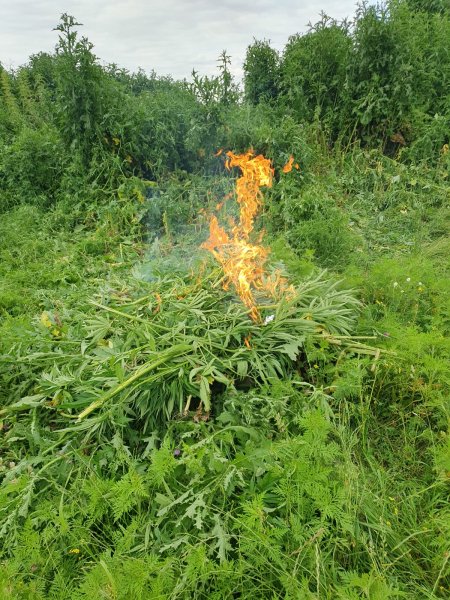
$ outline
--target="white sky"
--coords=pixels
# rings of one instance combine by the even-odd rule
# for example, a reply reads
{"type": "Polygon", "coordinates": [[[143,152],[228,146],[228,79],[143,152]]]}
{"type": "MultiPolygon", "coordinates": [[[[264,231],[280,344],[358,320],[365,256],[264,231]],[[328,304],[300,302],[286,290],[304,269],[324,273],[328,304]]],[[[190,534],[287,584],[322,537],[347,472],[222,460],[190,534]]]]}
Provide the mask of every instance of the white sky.
{"type": "Polygon", "coordinates": [[[226,49],[232,60],[232,70],[239,77],[246,49],[253,39],[269,39],[274,47],[281,50],[290,35],[306,31],[309,20],[316,21],[321,10],[334,18],[353,17],[357,0],[280,0],[276,1],[262,0],[247,1],[241,0],[118,0],[0,0],[0,62],[7,68],[24,64],[30,55],[42,51],[52,52],[57,40],[57,32],[51,30],[58,24],[60,15],[66,11],[84,25],[78,30],[94,44],[94,52],[103,63],[115,63],[134,72],[139,66],[148,72],[153,69],[160,75],[170,74],[177,78],[189,77],[193,68],[203,74],[216,74],[216,61],[222,50],[226,49]]]}

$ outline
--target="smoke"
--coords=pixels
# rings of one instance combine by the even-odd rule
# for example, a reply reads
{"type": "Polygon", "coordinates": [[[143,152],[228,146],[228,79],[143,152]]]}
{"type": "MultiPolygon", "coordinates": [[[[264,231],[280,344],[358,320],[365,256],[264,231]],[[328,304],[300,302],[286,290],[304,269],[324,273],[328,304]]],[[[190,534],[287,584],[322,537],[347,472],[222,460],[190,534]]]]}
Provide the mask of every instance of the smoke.
{"type": "Polygon", "coordinates": [[[159,278],[169,273],[173,274],[186,275],[197,270],[206,262],[214,264],[214,259],[201,246],[209,237],[209,222],[212,214],[219,214],[222,221],[226,222],[238,219],[239,209],[234,197],[235,175],[224,169],[222,160],[215,159],[214,164],[209,162],[203,174],[181,174],[177,177],[160,183],[158,187],[148,188],[142,221],[146,232],[147,249],[143,262],[133,271],[136,277],[149,281],[159,278]]]}

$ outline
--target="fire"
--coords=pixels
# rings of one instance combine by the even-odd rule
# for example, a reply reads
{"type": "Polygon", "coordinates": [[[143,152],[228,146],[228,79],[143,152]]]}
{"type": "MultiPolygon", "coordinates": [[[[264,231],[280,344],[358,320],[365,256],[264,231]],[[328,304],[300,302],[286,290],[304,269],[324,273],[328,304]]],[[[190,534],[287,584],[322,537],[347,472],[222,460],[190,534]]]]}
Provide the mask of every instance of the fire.
{"type": "Polygon", "coordinates": [[[258,244],[251,243],[249,238],[253,229],[255,217],[262,205],[262,198],[261,187],[268,187],[272,186],[273,169],[270,160],[261,155],[255,156],[251,150],[243,154],[237,155],[231,152],[227,152],[226,168],[239,167],[242,173],[236,182],[236,197],[240,207],[239,223],[232,224],[231,234],[227,233],[224,228],[220,226],[216,216],[212,216],[210,222],[210,238],[201,246],[213,254],[216,259],[221,265],[225,274],[224,288],[228,289],[231,283],[250,312],[252,320],[259,321],[259,314],[254,295],[254,290],[264,290],[271,294],[280,282],[280,277],[271,278],[265,277],[264,268],[269,250],[258,244]]]}
{"type": "Polygon", "coordinates": [[[284,174],[291,172],[293,165],[298,171],[299,167],[298,163],[297,163],[294,164],[294,157],[291,155],[288,161],[284,166],[282,169],[283,173],[286,173],[284,174]]]}

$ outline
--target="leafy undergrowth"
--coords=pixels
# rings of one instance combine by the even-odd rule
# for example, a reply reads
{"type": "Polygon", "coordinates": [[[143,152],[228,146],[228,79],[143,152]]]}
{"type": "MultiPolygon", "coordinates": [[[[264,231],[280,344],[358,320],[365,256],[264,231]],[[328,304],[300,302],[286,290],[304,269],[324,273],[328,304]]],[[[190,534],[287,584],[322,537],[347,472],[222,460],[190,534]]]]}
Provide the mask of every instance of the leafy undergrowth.
{"type": "MultiPolygon", "coordinates": [[[[280,181],[266,214],[285,219],[288,236],[274,232],[272,266],[284,268],[296,291],[281,299],[258,297],[262,322],[254,323],[232,293],[223,291],[219,272],[195,252],[206,216],[194,205],[206,184],[173,181],[147,201],[146,219],[156,218],[163,238],[149,236],[151,261],[141,257],[144,246],[129,203],[104,209],[101,219],[63,206],[46,211],[25,205],[7,213],[0,224],[3,281],[0,352],[1,489],[0,494],[0,596],[8,599],[71,598],[218,598],[352,599],[419,598],[435,599],[448,597],[450,518],[448,507],[449,439],[448,432],[449,330],[444,191],[435,190],[435,207],[424,207],[426,192],[407,182],[397,202],[396,162],[387,161],[388,176],[357,152],[320,179],[280,181]],[[406,201],[426,216],[420,229],[403,206],[406,201]],[[192,185],[196,191],[177,231],[180,198],[190,198],[192,185]],[[357,202],[338,201],[352,179],[357,202]],[[311,224],[301,231],[290,225],[297,218],[311,224]],[[375,207],[388,189],[391,205],[375,207]],[[323,273],[324,265],[341,274],[323,273]]],[[[218,190],[228,187],[218,178],[218,190]]]]}

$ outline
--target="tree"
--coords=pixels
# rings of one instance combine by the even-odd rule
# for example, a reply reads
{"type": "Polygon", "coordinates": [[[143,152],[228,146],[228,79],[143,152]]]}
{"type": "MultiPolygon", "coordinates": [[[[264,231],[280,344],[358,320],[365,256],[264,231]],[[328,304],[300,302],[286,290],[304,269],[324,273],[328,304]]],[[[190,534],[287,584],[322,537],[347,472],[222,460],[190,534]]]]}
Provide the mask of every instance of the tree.
{"type": "Polygon", "coordinates": [[[104,74],[95,56],[92,52],[93,44],[85,37],[79,39],[74,27],[82,25],[75,21],[74,17],[63,13],[60,24],[55,29],[60,32],[57,46],[56,77],[58,96],[58,116],[59,124],[64,141],[68,147],[79,152],[83,163],[87,166],[92,156],[93,147],[100,134],[99,128],[104,112],[104,100],[103,87],[104,74]]]}
{"type": "Polygon", "coordinates": [[[322,13],[320,22],[309,26],[309,31],[304,35],[298,34],[290,37],[283,56],[281,68],[282,75],[281,90],[286,104],[302,119],[311,120],[318,112],[319,116],[336,130],[339,126],[337,122],[345,81],[349,53],[351,49],[351,38],[349,34],[349,27],[347,21],[339,22],[322,13]]]}
{"type": "Polygon", "coordinates": [[[252,104],[257,104],[262,101],[269,101],[274,99],[278,96],[279,90],[279,56],[276,50],[271,47],[269,41],[265,40],[259,41],[255,39],[253,43],[247,49],[245,61],[243,66],[244,70],[245,98],[252,104]]]}

